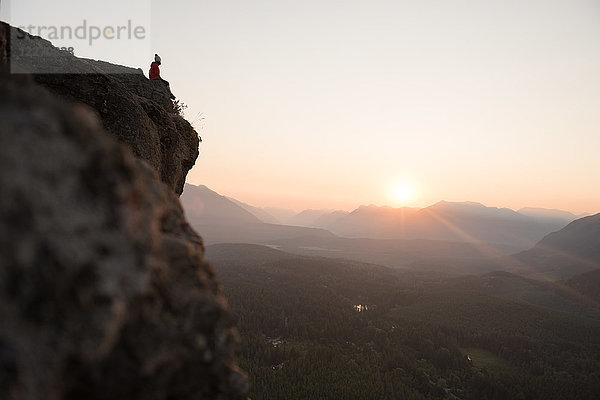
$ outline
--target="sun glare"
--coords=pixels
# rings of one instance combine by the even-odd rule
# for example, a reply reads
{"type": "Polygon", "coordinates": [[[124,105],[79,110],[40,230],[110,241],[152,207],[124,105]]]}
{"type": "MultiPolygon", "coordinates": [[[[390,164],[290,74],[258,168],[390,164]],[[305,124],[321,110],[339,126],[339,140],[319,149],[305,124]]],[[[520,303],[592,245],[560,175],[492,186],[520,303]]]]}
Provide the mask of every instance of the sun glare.
{"type": "Polygon", "coordinates": [[[392,195],[393,199],[397,205],[401,205],[402,206],[406,205],[416,199],[416,193],[415,186],[411,183],[405,182],[395,184],[392,188],[392,195]]]}

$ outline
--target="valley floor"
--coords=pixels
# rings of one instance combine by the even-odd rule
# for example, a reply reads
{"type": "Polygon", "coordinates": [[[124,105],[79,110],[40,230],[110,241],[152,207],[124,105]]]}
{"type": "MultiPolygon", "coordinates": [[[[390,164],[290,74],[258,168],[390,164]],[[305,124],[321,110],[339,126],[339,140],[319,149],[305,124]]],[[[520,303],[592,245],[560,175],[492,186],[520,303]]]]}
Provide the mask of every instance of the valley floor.
{"type": "Polygon", "coordinates": [[[600,321],[598,312],[555,290],[512,274],[500,273],[452,278],[426,273],[401,272],[358,262],[292,255],[264,247],[245,245],[221,245],[207,248],[208,258],[218,265],[218,274],[237,317],[243,340],[240,364],[249,373],[252,399],[589,399],[600,398],[600,321]],[[367,310],[356,308],[358,304],[368,306],[367,310]]]}

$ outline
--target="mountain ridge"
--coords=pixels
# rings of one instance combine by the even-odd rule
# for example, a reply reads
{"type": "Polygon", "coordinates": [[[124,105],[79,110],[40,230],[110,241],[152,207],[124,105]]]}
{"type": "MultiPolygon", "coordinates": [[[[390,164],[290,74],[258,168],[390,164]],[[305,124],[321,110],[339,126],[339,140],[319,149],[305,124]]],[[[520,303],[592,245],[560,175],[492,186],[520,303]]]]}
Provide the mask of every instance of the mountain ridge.
{"type": "MultiPolygon", "coordinates": [[[[567,222],[562,219],[529,216],[507,208],[489,207],[477,202],[457,202],[441,201],[427,207],[421,208],[378,206],[374,205],[360,206],[351,212],[336,210],[304,210],[291,217],[286,218],[283,223],[263,209],[215,193],[236,206],[236,216],[242,209],[247,219],[249,213],[255,218],[241,222],[256,224],[251,229],[258,235],[260,230],[257,223],[269,220],[272,227],[279,225],[292,225],[301,227],[323,229],[341,237],[373,239],[419,239],[490,245],[490,251],[504,253],[509,247],[514,251],[532,249],[546,234],[562,229],[567,222]],[[263,221],[258,217],[263,214],[263,221]]],[[[196,223],[207,225],[206,218],[204,221],[190,210],[190,216],[198,217],[196,223]]],[[[220,232],[220,241],[227,240],[227,232],[220,232]]],[[[226,223],[225,212],[220,212],[221,220],[226,223]]],[[[239,242],[244,236],[237,235],[232,238],[239,242]]],[[[311,236],[307,231],[303,236],[311,236]]],[[[262,243],[255,239],[252,243],[262,243]]],[[[271,239],[278,239],[270,235],[271,239]]]]}
{"type": "Polygon", "coordinates": [[[334,236],[332,233],[323,229],[266,223],[262,221],[255,215],[227,197],[216,192],[203,185],[198,186],[187,184],[181,199],[191,225],[203,234],[204,242],[209,244],[239,242],[264,244],[279,239],[297,238],[305,236],[328,237],[334,236]]]}
{"type": "Polygon", "coordinates": [[[506,208],[487,207],[480,203],[470,202],[452,202],[442,201],[426,208],[401,208],[370,206],[362,206],[326,227],[338,235],[349,237],[364,237],[386,239],[423,239],[494,243],[519,246],[524,250],[533,246],[546,234],[564,227],[563,222],[536,219],[506,208]]]}
{"type": "Polygon", "coordinates": [[[519,253],[514,256],[521,264],[513,267],[523,273],[536,274],[558,279],[565,278],[597,269],[600,269],[600,213],[575,220],[562,229],[547,235],[532,248],[519,253]]]}

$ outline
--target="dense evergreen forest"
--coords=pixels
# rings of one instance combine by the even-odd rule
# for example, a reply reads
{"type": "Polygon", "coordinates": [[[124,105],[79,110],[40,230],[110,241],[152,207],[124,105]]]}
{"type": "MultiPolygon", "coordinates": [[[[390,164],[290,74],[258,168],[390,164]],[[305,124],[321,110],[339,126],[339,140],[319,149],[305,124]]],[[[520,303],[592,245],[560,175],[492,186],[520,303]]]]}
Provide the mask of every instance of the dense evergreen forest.
{"type": "Polygon", "coordinates": [[[566,290],[500,272],[478,276],[456,277],[393,270],[378,266],[349,261],[291,255],[264,247],[248,245],[217,245],[208,248],[208,258],[217,265],[218,274],[237,319],[242,337],[241,366],[250,374],[251,399],[600,399],[600,312],[594,306],[570,296],[566,290]]]}

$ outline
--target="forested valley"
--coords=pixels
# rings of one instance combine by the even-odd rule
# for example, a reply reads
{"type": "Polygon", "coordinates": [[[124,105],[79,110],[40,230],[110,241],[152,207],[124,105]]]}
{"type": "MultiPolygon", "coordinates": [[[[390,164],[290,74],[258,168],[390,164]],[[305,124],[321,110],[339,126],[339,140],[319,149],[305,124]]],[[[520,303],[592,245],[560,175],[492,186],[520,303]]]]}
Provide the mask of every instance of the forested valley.
{"type": "Polygon", "coordinates": [[[235,315],[242,338],[240,364],[250,377],[251,399],[600,399],[600,313],[595,303],[572,297],[564,286],[544,284],[504,272],[462,277],[394,270],[378,266],[350,261],[292,255],[266,247],[250,245],[217,245],[208,247],[207,257],[218,266],[217,271],[235,315]]]}

